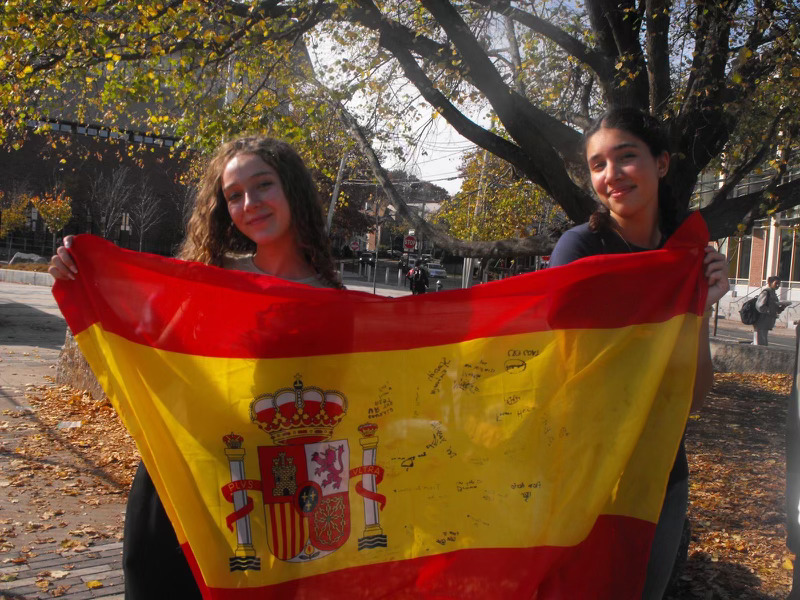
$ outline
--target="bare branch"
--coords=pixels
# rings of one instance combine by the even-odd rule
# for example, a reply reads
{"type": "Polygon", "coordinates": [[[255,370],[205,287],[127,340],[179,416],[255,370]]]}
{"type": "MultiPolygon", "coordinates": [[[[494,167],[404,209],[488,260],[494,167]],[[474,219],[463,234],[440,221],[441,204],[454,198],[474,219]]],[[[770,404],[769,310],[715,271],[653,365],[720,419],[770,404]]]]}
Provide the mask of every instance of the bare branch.
{"type": "Polygon", "coordinates": [[[468,242],[453,238],[433,227],[408,207],[394,186],[363,131],[356,119],[338,102],[335,106],[342,121],[357,141],[362,152],[367,159],[386,196],[401,218],[405,219],[411,223],[439,246],[444,248],[458,256],[481,256],[538,255],[549,254],[554,244],[553,239],[544,235],[537,235],[529,238],[509,239],[490,242],[468,242]]]}
{"type": "Polygon", "coordinates": [[[88,206],[94,223],[99,227],[101,236],[107,239],[115,232],[115,228],[119,223],[133,193],[134,186],[127,183],[129,168],[120,166],[114,169],[109,177],[101,173],[91,182],[88,206]]]}
{"type": "Polygon", "coordinates": [[[509,43],[509,51],[511,55],[511,63],[513,76],[514,86],[517,92],[523,96],[525,93],[525,87],[523,79],[522,63],[518,39],[515,31],[514,22],[509,16],[504,16],[504,25],[506,32],[506,36],[509,43]]]}
{"type": "Polygon", "coordinates": [[[157,198],[152,188],[145,177],[138,187],[129,204],[130,217],[136,231],[138,238],[138,250],[142,252],[144,237],[147,232],[153,228],[161,219],[161,213],[157,198]]]}
{"type": "Polygon", "coordinates": [[[603,54],[587,46],[579,40],[553,24],[533,14],[512,6],[509,0],[473,0],[475,4],[489,8],[525,26],[533,32],[541,35],[551,40],[569,54],[606,79],[610,81],[613,76],[613,64],[603,56],[603,54]]]}

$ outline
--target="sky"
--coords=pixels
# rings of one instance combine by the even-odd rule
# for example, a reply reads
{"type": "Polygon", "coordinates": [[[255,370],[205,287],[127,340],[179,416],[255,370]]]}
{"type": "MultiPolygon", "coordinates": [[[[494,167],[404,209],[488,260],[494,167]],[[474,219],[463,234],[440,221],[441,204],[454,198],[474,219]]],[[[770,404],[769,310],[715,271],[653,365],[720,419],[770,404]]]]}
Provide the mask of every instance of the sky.
{"type": "Polygon", "coordinates": [[[401,169],[409,173],[416,175],[419,179],[433,183],[445,189],[452,195],[459,191],[461,186],[461,179],[459,175],[459,170],[464,154],[476,146],[460,136],[444,119],[436,119],[435,126],[428,129],[416,147],[407,149],[407,160],[403,163],[398,162],[391,166],[392,169],[401,169]]]}
{"type": "MultiPolygon", "coordinates": [[[[475,148],[474,144],[462,137],[440,116],[433,117],[431,106],[419,97],[419,92],[408,81],[401,78],[386,94],[411,104],[407,113],[408,119],[421,124],[413,134],[417,141],[414,145],[405,144],[404,161],[391,159],[394,154],[373,141],[376,150],[388,158],[383,165],[387,170],[403,170],[421,179],[442,187],[452,195],[458,192],[461,186],[459,170],[464,154],[475,148]]],[[[338,71],[333,62],[345,49],[337,46],[322,36],[315,39],[316,44],[309,48],[309,55],[318,77],[333,87],[338,83],[333,78],[338,71]]],[[[374,99],[365,100],[358,92],[345,103],[347,108],[362,124],[370,119],[367,115],[374,113],[374,99]]],[[[480,124],[483,119],[479,118],[475,120],[480,124]]]]}

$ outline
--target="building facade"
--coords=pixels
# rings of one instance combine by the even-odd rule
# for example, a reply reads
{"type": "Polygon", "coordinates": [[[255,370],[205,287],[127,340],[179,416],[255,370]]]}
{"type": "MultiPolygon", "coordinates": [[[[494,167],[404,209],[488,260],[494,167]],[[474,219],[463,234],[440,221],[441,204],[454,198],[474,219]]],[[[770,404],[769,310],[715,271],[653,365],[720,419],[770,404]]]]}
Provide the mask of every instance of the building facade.
{"type": "MultiPolygon", "coordinates": [[[[756,222],[749,234],[730,237],[721,242],[719,250],[727,256],[731,290],[720,302],[719,314],[726,318],[739,319],[738,312],[744,302],[755,295],[765,286],[769,277],[778,276],[782,282],[778,294],[780,300],[794,303],[780,314],[775,327],[794,327],[794,321],[800,320],[800,206],[756,222]]],[[[755,177],[735,189],[734,194],[741,195],[762,189],[768,184],[769,176],[755,177]]],[[[800,165],[789,170],[783,179],[783,183],[800,179],[800,165]]],[[[709,181],[700,181],[699,185],[700,195],[708,193],[709,181]]]]}

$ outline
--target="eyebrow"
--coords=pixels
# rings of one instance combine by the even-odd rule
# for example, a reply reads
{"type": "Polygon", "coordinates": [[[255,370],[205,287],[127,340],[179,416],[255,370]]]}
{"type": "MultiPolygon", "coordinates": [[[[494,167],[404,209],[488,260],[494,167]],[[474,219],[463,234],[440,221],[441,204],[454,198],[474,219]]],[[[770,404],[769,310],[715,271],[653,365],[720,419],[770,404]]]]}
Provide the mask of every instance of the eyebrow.
{"type": "MultiPolygon", "coordinates": [[[[611,151],[617,151],[628,147],[637,148],[636,144],[632,142],[622,142],[612,147],[611,151]]],[[[590,162],[600,157],[599,153],[589,157],[587,162],[590,162]]]]}
{"type": "MultiPolygon", "coordinates": [[[[275,175],[275,171],[271,171],[263,170],[265,171],[260,171],[253,174],[247,179],[249,180],[258,177],[266,175],[275,175]]],[[[230,188],[236,184],[230,184],[222,188],[223,192],[230,188]]]]}

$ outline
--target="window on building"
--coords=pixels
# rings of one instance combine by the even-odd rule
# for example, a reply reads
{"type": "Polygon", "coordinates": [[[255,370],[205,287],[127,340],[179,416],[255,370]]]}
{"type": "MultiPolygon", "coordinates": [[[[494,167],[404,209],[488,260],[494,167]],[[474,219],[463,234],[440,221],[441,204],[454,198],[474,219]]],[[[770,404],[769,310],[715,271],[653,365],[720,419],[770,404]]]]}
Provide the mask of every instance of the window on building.
{"type": "Polygon", "coordinates": [[[800,282],[800,231],[793,227],[784,227],[779,229],[779,246],[777,256],[777,264],[776,275],[783,281],[800,282]]]}
{"type": "Polygon", "coordinates": [[[752,243],[752,239],[750,235],[741,237],[732,237],[728,239],[727,250],[727,255],[730,278],[738,278],[745,279],[749,278],[751,249],[752,243]]]}
{"type": "Polygon", "coordinates": [[[791,281],[800,281],[800,235],[798,235],[798,231],[794,231],[794,239],[793,246],[794,256],[792,268],[791,273],[792,274],[791,281]]]}
{"type": "Polygon", "coordinates": [[[783,281],[789,281],[791,275],[792,257],[794,246],[794,231],[791,229],[780,229],[780,245],[778,255],[778,261],[777,276],[783,281]]]}

